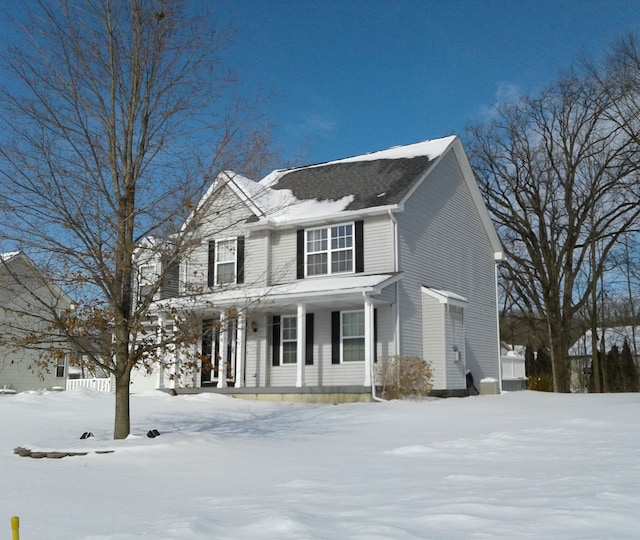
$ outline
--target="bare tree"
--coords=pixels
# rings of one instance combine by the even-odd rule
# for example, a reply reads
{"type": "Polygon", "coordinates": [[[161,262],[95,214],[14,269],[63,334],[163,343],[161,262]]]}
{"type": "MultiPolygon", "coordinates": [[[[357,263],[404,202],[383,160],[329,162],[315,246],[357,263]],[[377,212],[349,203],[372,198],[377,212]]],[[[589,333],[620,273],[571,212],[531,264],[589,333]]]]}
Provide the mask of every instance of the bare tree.
{"type": "Polygon", "coordinates": [[[612,121],[612,94],[595,77],[574,72],[561,77],[537,96],[498,106],[493,120],[470,128],[468,146],[483,193],[505,248],[507,260],[502,266],[502,279],[507,282],[515,304],[521,311],[545,318],[551,354],[555,391],[566,392],[570,390],[570,377],[567,355],[575,316],[588,301],[602,276],[608,256],[622,234],[632,226],[640,213],[638,202],[638,186],[639,150],[638,141],[627,132],[625,123],[612,121]]]}
{"type": "MultiPolygon", "coordinates": [[[[2,132],[0,146],[0,185],[3,195],[0,209],[5,223],[3,243],[25,251],[76,301],[73,308],[50,318],[49,325],[65,335],[69,344],[115,377],[116,390],[114,438],[124,438],[130,433],[129,390],[131,369],[153,359],[156,348],[167,344],[145,334],[146,311],[171,270],[190,246],[191,232],[197,228],[203,210],[195,205],[219,171],[229,169],[252,173],[269,158],[269,130],[256,120],[258,101],[241,98],[237,77],[223,66],[222,53],[231,33],[206,10],[207,4],[164,0],[39,0],[25,16],[25,24],[13,21],[23,32],[2,57],[5,84],[0,91],[2,132]],[[165,262],[155,283],[136,299],[134,254],[144,238],[155,239],[150,243],[165,262]]],[[[31,335],[32,342],[43,337],[31,335]]]]}

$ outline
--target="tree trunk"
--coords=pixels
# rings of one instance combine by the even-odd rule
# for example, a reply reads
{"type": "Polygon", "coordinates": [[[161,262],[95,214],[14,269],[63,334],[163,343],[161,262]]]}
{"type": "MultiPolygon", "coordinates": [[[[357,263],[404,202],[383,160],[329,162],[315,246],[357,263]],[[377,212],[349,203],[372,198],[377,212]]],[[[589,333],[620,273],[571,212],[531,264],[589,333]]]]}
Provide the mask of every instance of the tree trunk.
{"type": "Polygon", "coordinates": [[[130,433],[130,402],[129,398],[130,376],[130,370],[128,369],[116,375],[115,409],[114,432],[114,439],[125,439],[130,433]]]}
{"type": "Polygon", "coordinates": [[[570,392],[570,372],[566,357],[568,349],[563,329],[559,324],[552,324],[549,321],[549,329],[552,370],[553,376],[554,392],[566,393],[570,392]]]}

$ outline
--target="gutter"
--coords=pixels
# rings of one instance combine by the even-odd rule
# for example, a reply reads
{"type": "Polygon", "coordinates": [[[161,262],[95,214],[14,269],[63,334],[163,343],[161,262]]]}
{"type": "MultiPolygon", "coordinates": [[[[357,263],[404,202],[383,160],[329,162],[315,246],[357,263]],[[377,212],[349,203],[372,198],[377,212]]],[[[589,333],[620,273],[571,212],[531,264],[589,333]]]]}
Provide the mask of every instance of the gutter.
{"type": "Polygon", "coordinates": [[[382,215],[401,210],[397,204],[383,206],[373,207],[354,210],[346,210],[330,215],[297,218],[291,219],[274,219],[267,216],[259,221],[246,224],[246,229],[251,230],[276,229],[281,230],[302,227],[309,227],[321,224],[339,223],[349,221],[354,219],[382,215]]]}

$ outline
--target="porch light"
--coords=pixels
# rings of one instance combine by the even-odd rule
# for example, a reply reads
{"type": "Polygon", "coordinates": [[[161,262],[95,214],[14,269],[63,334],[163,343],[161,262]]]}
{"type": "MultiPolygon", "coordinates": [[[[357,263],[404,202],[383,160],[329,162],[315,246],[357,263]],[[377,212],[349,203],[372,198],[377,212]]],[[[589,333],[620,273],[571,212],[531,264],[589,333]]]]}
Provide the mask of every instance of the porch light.
{"type": "Polygon", "coordinates": [[[251,329],[254,333],[257,332],[258,328],[257,324],[255,320],[252,320],[250,325],[251,329]]]}

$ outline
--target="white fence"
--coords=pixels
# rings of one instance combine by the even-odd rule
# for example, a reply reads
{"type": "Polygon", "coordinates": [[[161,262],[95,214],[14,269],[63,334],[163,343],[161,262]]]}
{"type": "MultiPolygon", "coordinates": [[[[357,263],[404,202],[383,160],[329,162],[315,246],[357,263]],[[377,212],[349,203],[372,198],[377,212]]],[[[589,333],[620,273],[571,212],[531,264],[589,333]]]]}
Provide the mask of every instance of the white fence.
{"type": "Polygon", "coordinates": [[[111,378],[88,378],[84,379],[67,379],[66,384],[66,390],[71,390],[75,388],[89,388],[96,391],[107,392],[112,392],[112,385],[111,378]]]}
{"type": "Polygon", "coordinates": [[[524,356],[506,354],[501,357],[502,367],[502,380],[520,380],[526,378],[525,367],[525,360],[524,356]]]}

